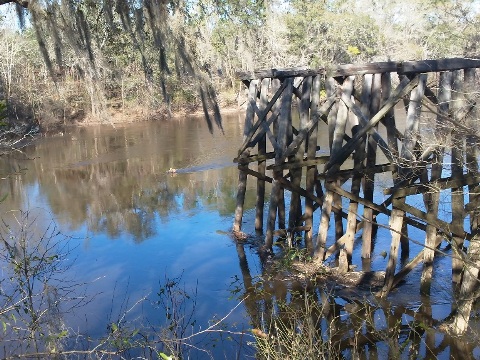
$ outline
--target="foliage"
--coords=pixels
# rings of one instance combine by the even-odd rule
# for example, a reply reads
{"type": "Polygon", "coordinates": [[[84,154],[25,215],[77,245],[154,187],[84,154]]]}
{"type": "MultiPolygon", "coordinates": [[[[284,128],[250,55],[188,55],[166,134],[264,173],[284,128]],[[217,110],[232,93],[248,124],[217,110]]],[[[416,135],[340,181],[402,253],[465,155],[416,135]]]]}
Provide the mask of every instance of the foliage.
{"type": "MultiPolygon", "coordinates": [[[[68,270],[75,265],[69,258],[73,255],[69,239],[62,235],[52,223],[42,228],[41,216],[34,216],[29,212],[19,212],[17,219],[18,227],[5,225],[0,232],[0,264],[3,276],[0,282],[0,341],[6,345],[1,349],[7,358],[19,356],[38,358],[65,356],[69,358],[73,356],[89,358],[131,358],[135,356],[147,358],[178,359],[188,357],[191,352],[197,349],[197,338],[201,336],[204,346],[200,351],[209,354],[207,337],[214,337],[222,332],[222,328],[228,315],[215,321],[202,330],[196,323],[196,289],[189,293],[182,284],[181,276],[174,278],[165,277],[164,281],[160,283],[158,292],[152,297],[146,295],[131,304],[127,293],[116,318],[111,315],[108,320],[107,332],[104,337],[95,339],[75,332],[64,320],[66,315],[90,302],[94,297],[86,295],[86,284],[77,283],[67,277],[68,270]],[[158,319],[133,318],[129,315],[138,307],[150,306],[158,310],[158,319]]],[[[235,332],[228,332],[233,336],[235,332]]]]}
{"type": "Polygon", "coordinates": [[[376,53],[378,48],[379,30],[371,17],[365,14],[361,15],[342,11],[338,9],[330,9],[324,2],[306,2],[292,1],[292,11],[286,15],[286,24],[288,31],[289,45],[289,54],[299,56],[301,65],[308,65],[312,67],[318,67],[332,64],[347,63],[355,61],[369,61],[376,53]]]}
{"type": "Polygon", "coordinates": [[[2,341],[12,344],[9,348],[24,351],[28,349],[33,349],[37,352],[46,351],[57,351],[63,349],[63,340],[70,334],[63,321],[63,313],[71,311],[84,303],[83,294],[78,292],[81,287],[65,275],[71,264],[68,260],[71,250],[66,240],[52,224],[42,229],[30,213],[19,213],[17,228],[10,226],[3,228],[0,234],[1,245],[0,262],[4,276],[2,282],[2,290],[0,294],[0,317],[3,328],[2,341]]]}
{"type": "Polygon", "coordinates": [[[4,101],[0,101],[0,126],[6,126],[7,124],[5,121],[5,120],[7,116],[7,106],[6,101],[2,100],[4,101]]]}
{"type": "MultiPolygon", "coordinates": [[[[1,44],[7,51],[0,52],[2,92],[7,94],[12,117],[32,122],[38,121],[45,131],[60,123],[94,120],[111,121],[111,112],[127,115],[129,109],[167,115],[180,109],[217,109],[216,98],[218,93],[238,91],[235,74],[236,69],[272,68],[305,65],[316,67],[340,63],[476,55],[478,16],[472,1],[418,0],[407,5],[402,1],[370,0],[352,1],[348,0],[321,2],[317,1],[281,0],[162,1],[132,2],[121,0],[109,0],[81,2],[70,1],[30,2],[27,12],[19,12],[25,17],[23,32],[10,32],[1,44]]],[[[207,118],[211,125],[220,122],[218,113],[214,119],[207,118]]]]}
{"type": "Polygon", "coordinates": [[[254,328],[253,333],[255,336],[257,350],[259,359],[328,359],[341,357],[331,340],[333,339],[333,334],[324,334],[322,330],[320,314],[324,312],[321,306],[311,294],[306,293],[303,297],[305,302],[298,308],[293,304],[281,303],[278,312],[274,310],[272,315],[268,316],[270,320],[267,324],[268,328],[263,330],[254,328]]]}

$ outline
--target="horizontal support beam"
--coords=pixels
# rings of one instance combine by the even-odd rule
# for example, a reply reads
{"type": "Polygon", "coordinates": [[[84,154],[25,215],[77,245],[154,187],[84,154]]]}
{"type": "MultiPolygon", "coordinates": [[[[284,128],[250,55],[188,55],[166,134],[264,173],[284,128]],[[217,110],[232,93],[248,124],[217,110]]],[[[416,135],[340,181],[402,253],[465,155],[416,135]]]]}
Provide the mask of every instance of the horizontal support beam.
{"type": "Polygon", "coordinates": [[[287,170],[305,167],[305,166],[309,166],[321,164],[324,164],[328,162],[330,157],[329,155],[324,155],[326,156],[321,156],[317,157],[314,159],[304,159],[301,161],[290,162],[284,163],[280,165],[276,165],[274,164],[267,166],[267,170],[272,170],[276,171],[281,170],[287,170]]]}
{"type": "Polygon", "coordinates": [[[294,68],[272,69],[262,69],[251,71],[242,71],[240,70],[236,71],[236,77],[240,80],[262,79],[265,78],[274,78],[299,77],[321,75],[325,74],[325,68],[315,69],[309,69],[306,67],[292,67],[294,68]]]}
{"type": "MultiPolygon", "coordinates": [[[[356,174],[367,175],[388,172],[392,171],[396,169],[396,165],[392,164],[380,164],[369,168],[365,168],[360,170],[352,169],[346,169],[340,170],[335,173],[335,178],[346,179],[351,177],[356,174]]],[[[317,175],[319,179],[323,179],[327,177],[327,173],[321,173],[317,175]]]]}
{"type": "Polygon", "coordinates": [[[435,219],[429,219],[428,214],[412,206],[402,202],[398,202],[395,206],[399,209],[414,216],[415,217],[438,229],[447,236],[451,234],[461,237],[463,239],[471,239],[471,234],[463,230],[457,234],[454,234],[455,226],[447,222],[437,218],[435,219]]]}
{"type": "Polygon", "coordinates": [[[328,68],[310,69],[305,67],[301,67],[278,69],[266,69],[251,71],[236,71],[236,77],[240,80],[248,80],[268,78],[303,77],[307,76],[324,75],[334,77],[344,77],[353,75],[372,74],[391,72],[395,72],[400,74],[411,73],[421,73],[449,71],[471,68],[480,68],[480,59],[452,58],[447,58],[443,59],[415,61],[395,62],[381,62],[362,64],[348,64],[335,66],[328,68]]]}
{"type": "Polygon", "coordinates": [[[275,152],[270,152],[263,155],[252,155],[245,157],[238,157],[233,159],[233,163],[238,163],[244,165],[254,162],[264,161],[270,159],[274,159],[275,157],[275,152]]]}
{"type": "Polygon", "coordinates": [[[434,192],[452,188],[459,188],[464,186],[468,186],[475,185],[480,183],[480,176],[476,176],[468,174],[460,177],[453,177],[443,178],[435,181],[419,184],[415,184],[409,185],[401,188],[391,187],[393,188],[384,189],[384,195],[393,195],[394,198],[400,198],[412,195],[434,192]]]}

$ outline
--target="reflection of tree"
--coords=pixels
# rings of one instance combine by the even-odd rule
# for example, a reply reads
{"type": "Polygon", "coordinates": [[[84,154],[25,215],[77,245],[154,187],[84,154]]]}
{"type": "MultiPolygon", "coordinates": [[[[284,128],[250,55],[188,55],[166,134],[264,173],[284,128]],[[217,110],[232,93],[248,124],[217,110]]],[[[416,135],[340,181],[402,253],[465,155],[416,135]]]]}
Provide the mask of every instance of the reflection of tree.
{"type": "Polygon", "coordinates": [[[0,319],[3,325],[3,331],[0,336],[1,341],[9,346],[3,349],[7,358],[13,353],[21,354],[27,351],[37,352],[62,350],[62,341],[68,332],[63,322],[63,316],[86,302],[84,294],[77,293],[81,290],[78,284],[66,278],[65,274],[70,267],[68,242],[52,224],[44,228],[40,228],[37,215],[19,212],[16,218],[17,224],[0,228],[0,264],[2,272],[0,299],[0,319]]]}
{"type": "MultiPolygon", "coordinates": [[[[58,222],[76,229],[86,223],[93,232],[106,232],[114,238],[124,232],[131,234],[137,242],[155,234],[154,223],[157,216],[161,220],[166,220],[173,214],[189,211],[199,206],[217,210],[222,216],[233,213],[236,188],[236,168],[222,165],[231,163],[236,148],[230,139],[242,139],[235,134],[241,130],[236,119],[229,121],[225,118],[225,135],[212,136],[203,122],[199,120],[180,121],[176,123],[152,123],[116,129],[79,129],[78,133],[50,139],[26,150],[28,156],[35,157],[35,161],[14,163],[8,166],[25,166],[29,168],[22,177],[10,178],[10,184],[13,188],[3,191],[11,193],[9,208],[22,208],[24,200],[20,195],[25,186],[38,184],[40,196],[44,198],[53,213],[58,215],[58,222]],[[171,167],[186,170],[171,176],[165,172],[171,167]],[[210,166],[216,166],[217,161],[222,161],[217,170],[204,171],[210,166]]],[[[250,205],[255,201],[248,198],[250,205]]]]}

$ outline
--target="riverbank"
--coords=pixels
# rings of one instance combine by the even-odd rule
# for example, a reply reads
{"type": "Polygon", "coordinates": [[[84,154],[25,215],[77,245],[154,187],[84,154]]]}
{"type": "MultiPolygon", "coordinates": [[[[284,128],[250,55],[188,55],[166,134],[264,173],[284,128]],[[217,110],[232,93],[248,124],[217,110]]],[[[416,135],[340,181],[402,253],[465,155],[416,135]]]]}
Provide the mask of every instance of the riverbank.
{"type": "MultiPolygon", "coordinates": [[[[88,117],[81,121],[75,121],[70,125],[79,126],[84,126],[104,124],[107,123],[116,125],[124,123],[131,123],[156,120],[175,120],[182,119],[188,116],[193,118],[198,117],[204,117],[206,113],[201,109],[193,109],[181,108],[174,111],[173,110],[169,116],[167,109],[146,109],[139,107],[122,110],[111,109],[105,119],[102,120],[97,118],[88,117]]],[[[231,104],[227,104],[220,107],[220,111],[221,115],[229,115],[246,110],[243,106],[231,104]]],[[[211,109],[209,113],[213,112],[211,109]]]]}

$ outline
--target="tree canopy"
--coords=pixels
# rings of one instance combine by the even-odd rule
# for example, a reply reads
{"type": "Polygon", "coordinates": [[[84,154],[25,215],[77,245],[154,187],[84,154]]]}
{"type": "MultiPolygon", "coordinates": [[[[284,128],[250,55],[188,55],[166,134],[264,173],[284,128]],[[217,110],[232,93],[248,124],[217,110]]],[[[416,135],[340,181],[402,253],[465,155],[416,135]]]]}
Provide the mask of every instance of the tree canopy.
{"type": "Polygon", "coordinates": [[[16,108],[18,118],[44,118],[52,117],[77,120],[83,118],[108,119],[112,109],[149,109],[166,114],[181,108],[191,110],[202,108],[212,129],[215,123],[221,127],[219,107],[235,103],[238,90],[234,71],[297,66],[317,67],[342,63],[393,60],[413,60],[453,56],[477,56],[478,0],[417,0],[407,3],[397,0],[331,0],[327,1],[299,0],[101,0],[97,1],[55,0],[0,0],[0,5],[15,6],[23,30],[19,33],[5,28],[1,46],[6,50],[0,53],[0,98],[7,102],[11,113],[16,108]]]}

